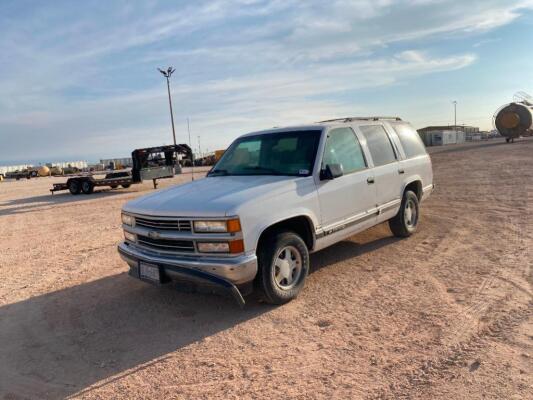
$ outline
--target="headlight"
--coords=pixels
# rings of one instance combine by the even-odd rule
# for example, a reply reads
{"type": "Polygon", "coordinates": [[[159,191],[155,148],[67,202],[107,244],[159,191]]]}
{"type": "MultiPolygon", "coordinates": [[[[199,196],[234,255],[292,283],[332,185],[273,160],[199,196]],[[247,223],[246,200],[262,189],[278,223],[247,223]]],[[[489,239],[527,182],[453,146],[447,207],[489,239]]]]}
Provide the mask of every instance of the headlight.
{"type": "Polygon", "coordinates": [[[208,253],[228,253],[230,249],[229,244],[228,242],[199,242],[198,241],[197,246],[199,252],[208,253]]]}
{"type": "Polygon", "coordinates": [[[133,226],[135,221],[135,219],[133,216],[126,214],[122,213],[121,218],[122,216],[122,223],[129,226],[133,226]]]}
{"type": "Polygon", "coordinates": [[[195,232],[202,233],[223,233],[230,232],[228,233],[239,232],[241,229],[240,223],[239,219],[232,219],[230,220],[212,220],[194,221],[194,228],[195,232]]]}
{"type": "Polygon", "coordinates": [[[136,235],[127,231],[124,231],[124,235],[125,239],[132,242],[136,242],[136,235]]]}

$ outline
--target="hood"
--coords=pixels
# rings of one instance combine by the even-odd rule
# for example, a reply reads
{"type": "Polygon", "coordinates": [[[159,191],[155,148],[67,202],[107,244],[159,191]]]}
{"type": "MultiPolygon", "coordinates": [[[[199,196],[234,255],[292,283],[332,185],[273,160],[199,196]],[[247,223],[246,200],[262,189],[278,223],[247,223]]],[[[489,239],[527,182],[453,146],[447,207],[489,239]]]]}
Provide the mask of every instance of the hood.
{"type": "Polygon", "coordinates": [[[247,202],[278,195],[289,190],[295,190],[296,182],[306,177],[254,175],[256,176],[227,176],[209,177],[188,183],[175,186],[140,197],[125,204],[123,210],[127,212],[149,215],[160,216],[206,217],[217,217],[231,215],[241,205],[247,202]]]}

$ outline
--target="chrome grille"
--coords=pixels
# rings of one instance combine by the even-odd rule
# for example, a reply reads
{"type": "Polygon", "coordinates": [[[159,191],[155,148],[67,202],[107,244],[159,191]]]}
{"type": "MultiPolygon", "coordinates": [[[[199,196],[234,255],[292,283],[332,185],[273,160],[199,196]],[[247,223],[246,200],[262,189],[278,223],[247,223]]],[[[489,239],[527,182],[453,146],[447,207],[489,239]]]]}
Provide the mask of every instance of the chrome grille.
{"type": "Polygon", "coordinates": [[[137,226],[144,227],[150,229],[166,230],[173,231],[187,232],[191,232],[191,221],[187,220],[168,218],[161,218],[139,217],[135,217],[135,225],[137,226]]]}
{"type": "Polygon", "coordinates": [[[159,239],[155,239],[145,236],[141,235],[137,235],[137,240],[139,244],[148,247],[152,248],[155,250],[175,252],[194,252],[194,245],[193,241],[183,240],[159,239]]]}

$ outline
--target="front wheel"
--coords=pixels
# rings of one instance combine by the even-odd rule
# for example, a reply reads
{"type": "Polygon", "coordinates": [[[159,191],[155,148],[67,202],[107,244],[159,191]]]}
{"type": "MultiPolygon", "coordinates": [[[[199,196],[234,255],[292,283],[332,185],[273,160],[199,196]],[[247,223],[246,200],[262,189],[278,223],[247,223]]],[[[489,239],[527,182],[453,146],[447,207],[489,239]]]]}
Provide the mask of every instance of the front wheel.
{"type": "Polygon", "coordinates": [[[309,253],[305,242],[296,234],[292,232],[281,232],[273,234],[262,243],[259,249],[258,254],[260,271],[259,280],[260,287],[264,295],[266,301],[271,304],[283,304],[288,302],[297,297],[304,286],[309,270],[309,253]]]}
{"type": "Polygon", "coordinates": [[[414,192],[407,190],[404,194],[399,211],[396,216],[389,220],[389,226],[393,234],[397,237],[408,237],[416,232],[419,218],[419,202],[418,198],[414,192]]]}
{"type": "Polygon", "coordinates": [[[68,182],[68,188],[69,190],[72,195],[78,195],[81,191],[81,186],[79,181],[77,180],[70,180],[72,181],[68,182]]]}

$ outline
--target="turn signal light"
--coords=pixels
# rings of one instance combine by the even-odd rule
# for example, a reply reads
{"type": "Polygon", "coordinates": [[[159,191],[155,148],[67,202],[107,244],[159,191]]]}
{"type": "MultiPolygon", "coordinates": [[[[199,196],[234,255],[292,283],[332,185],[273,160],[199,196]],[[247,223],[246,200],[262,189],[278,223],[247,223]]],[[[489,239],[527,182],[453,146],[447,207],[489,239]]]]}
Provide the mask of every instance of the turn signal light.
{"type": "Polygon", "coordinates": [[[242,231],[241,230],[240,220],[238,219],[231,219],[227,221],[227,232],[233,233],[238,232],[242,231]]]}
{"type": "Polygon", "coordinates": [[[229,244],[230,253],[235,254],[244,252],[244,243],[242,239],[238,240],[230,241],[229,244]]]}

